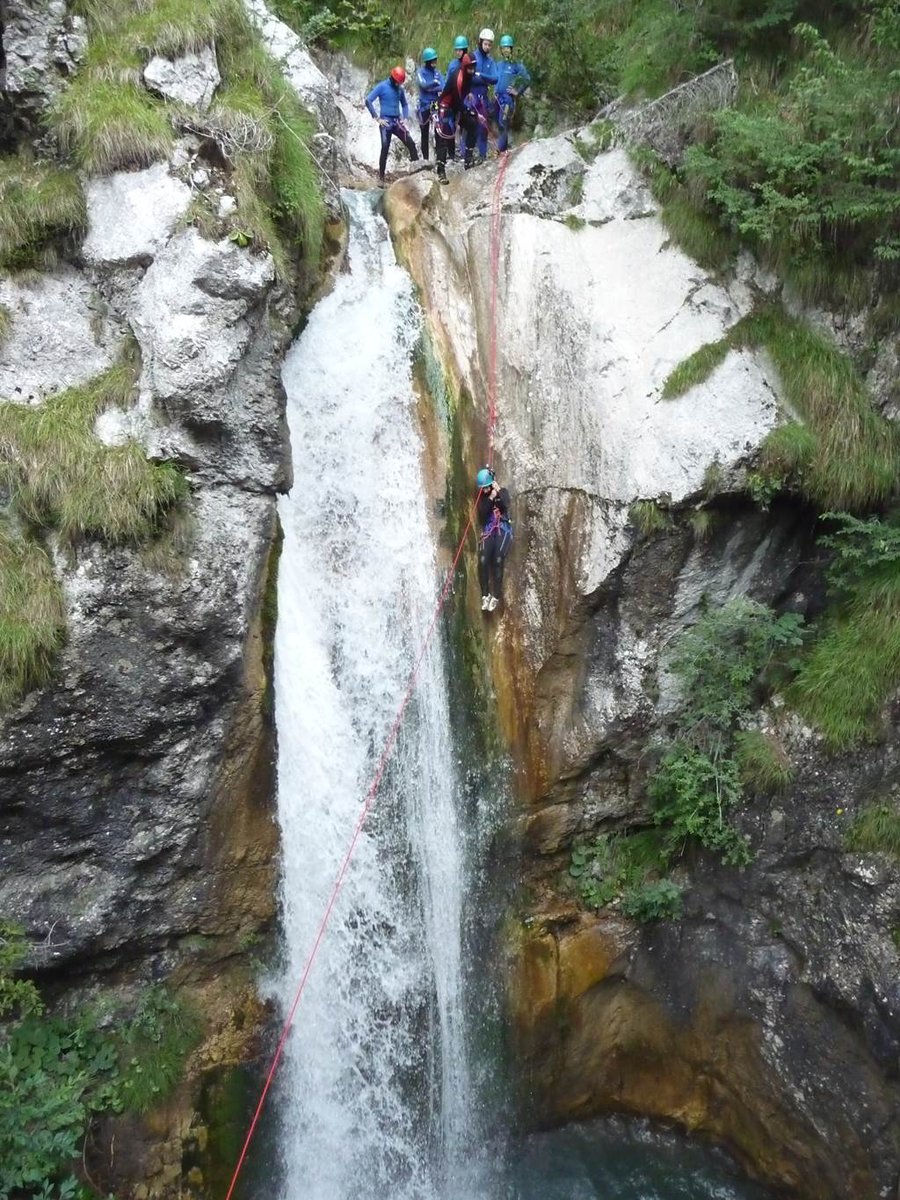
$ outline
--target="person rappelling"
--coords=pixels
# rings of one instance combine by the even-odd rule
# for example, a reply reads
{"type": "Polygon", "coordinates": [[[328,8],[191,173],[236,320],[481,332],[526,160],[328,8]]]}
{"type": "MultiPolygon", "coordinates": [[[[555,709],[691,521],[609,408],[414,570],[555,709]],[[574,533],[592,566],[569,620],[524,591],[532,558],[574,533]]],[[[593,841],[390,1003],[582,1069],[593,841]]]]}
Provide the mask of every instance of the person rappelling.
{"type": "Polygon", "coordinates": [[[438,178],[442,184],[447,184],[446,169],[447,158],[455,156],[455,140],[458,128],[465,133],[465,170],[473,166],[473,157],[478,127],[478,120],[475,114],[471,97],[472,80],[475,70],[475,58],[463,50],[458,60],[450,64],[444,86],[438,99],[438,110],[435,131],[435,146],[438,178]]]}
{"type": "Polygon", "coordinates": [[[378,122],[381,139],[381,150],[379,164],[379,182],[385,183],[385,170],[392,137],[397,137],[407,147],[412,161],[418,161],[418,150],[404,122],[409,116],[409,106],[403,85],[406,80],[406,71],[399,65],[391,69],[388,77],[375,85],[365,100],[366,107],[374,119],[378,122]],[[377,114],[374,106],[376,100],[380,106],[377,114]]]}
{"type": "Polygon", "coordinates": [[[514,38],[509,34],[504,34],[500,40],[501,61],[496,65],[498,78],[491,113],[498,126],[497,148],[500,153],[508,151],[509,132],[515,111],[517,98],[525,93],[531,82],[531,77],[523,62],[513,60],[514,38]]]}
{"type": "Polygon", "coordinates": [[[422,65],[417,72],[418,95],[417,112],[421,134],[421,155],[426,161],[429,157],[429,130],[437,109],[437,102],[445,81],[443,74],[438,68],[438,54],[434,48],[428,47],[422,51],[422,65]]]}
{"type": "Polygon", "coordinates": [[[502,594],[505,559],[512,545],[513,529],[509,513],[510,499],[507,489],[500,486],[491,467],[485,466],[478,471],[476,480],[479,490],[476,506],[477,517],[481,527],[481,534],[478,558],[478,574],[482,597],[482,611],[493,612],[502,602],[502,594]]]}

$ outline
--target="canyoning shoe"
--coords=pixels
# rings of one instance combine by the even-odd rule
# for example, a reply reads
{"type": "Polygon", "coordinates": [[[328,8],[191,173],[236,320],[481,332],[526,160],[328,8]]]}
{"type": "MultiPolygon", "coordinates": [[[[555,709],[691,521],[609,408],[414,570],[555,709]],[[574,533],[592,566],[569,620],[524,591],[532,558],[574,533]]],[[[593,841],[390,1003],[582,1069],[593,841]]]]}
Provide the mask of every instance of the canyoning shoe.
{"type": "Polygon", "coordinates": [[[449,179],[445,173],[441,173],[439,176],[440,184],[449,184],[449,179]]]}
{"type": "Polygon", "coordinates": [[[482,611],[490,611],[492,596],[488,595],[484,595],[482,598],[482,606],[481,604],[482,611]]]}
{"type": "Polygon", "coordinates": [[[489,600],[487,607],[487,611],[492,612],[497,608],[500,603],[499,598],[490,595],[489,600]]]}

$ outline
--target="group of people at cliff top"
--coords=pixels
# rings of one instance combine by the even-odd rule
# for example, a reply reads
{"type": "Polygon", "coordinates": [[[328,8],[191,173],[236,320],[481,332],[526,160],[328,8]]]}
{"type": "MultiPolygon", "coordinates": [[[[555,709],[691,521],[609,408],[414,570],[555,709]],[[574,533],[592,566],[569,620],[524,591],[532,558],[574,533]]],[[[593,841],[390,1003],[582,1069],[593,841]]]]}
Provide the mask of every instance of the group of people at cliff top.
{"type": "MultiPolygon", "coordinates": [[[[439,56],[433,47],[424,48],[416,75],[418,94],[416,110],[421,132],[421,157],[429,158],[429,133],[433,129],[438,178],[447,184],[446,162],[456,156],[456,142],[459,135],[466,170],[487,158],[489,129],[497,128],[497,152],[506,153],[509,145],[509,132],[518,96],[523,94],[532,80],[523,62],[513,60],[514,36],[505,33],[500,39],[500,60],[492,58],[494,34],[490,28],[481,29],[474,52],[470,52],[468,40],[463,34],[455,37],[454,54],[445,76],[439,68],[439,56]]],[[[365,101],[367,109],[380,126],[381,145],[378,179],[383,183],[391,140],[394,136],[404,144],[415,162],[420,152],[404,122],[409,118],[409,104],[405,93],[406,71],[398,65],[372,89],[365,101]]]]}

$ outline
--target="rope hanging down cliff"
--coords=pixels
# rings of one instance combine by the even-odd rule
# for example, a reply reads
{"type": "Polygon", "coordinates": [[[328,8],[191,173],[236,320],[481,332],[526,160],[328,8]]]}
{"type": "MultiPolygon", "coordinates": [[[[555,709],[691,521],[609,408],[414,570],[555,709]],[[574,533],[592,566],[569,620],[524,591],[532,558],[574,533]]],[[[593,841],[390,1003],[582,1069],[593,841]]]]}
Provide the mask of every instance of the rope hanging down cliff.
{"type": "MultiPolygon", "coordinates": [[[[278,1042],[261,1094],[252,1118],[224,1200],[231,1200],[258,1124],[300,1002],[365,823],[371,809],[398,736],[406,710],[414,692],[420,669],[455,577],[457,567],[474,521],[475,505],[473,501],[466,525],[454,554],[436,605],[409,678],[406,690],[384,746],[345,854],[338,871],[278,1042]]],[[[501,204],[503,182],[510,155],[502,155],[492,194],[490,236],[491,285],[489,307],[489,345],[487,378],[486,382],[488,462],[492,464],[496,409],[496,329],[497,285],[502,217],[501,204]]]]}

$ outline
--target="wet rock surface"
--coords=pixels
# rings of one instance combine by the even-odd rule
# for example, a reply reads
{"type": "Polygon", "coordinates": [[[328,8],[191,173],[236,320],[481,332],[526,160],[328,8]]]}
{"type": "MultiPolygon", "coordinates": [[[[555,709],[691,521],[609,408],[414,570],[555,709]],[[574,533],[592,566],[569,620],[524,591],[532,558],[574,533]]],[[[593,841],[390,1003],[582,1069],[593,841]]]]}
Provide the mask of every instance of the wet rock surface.
{"type": "MultiPolygon", "coordinates": [[[[764,357],[733,350],[707,380],[672,402],[660,396],[667,373],[700,346],[718,338],[771,288],[746,265],[729,285],[713,280],[671,244],[642,181],[617,150],[580,166],[567,138],[514,152],[504,179],[494,327],[490,230],[496,168],[471,172],[440,190],[422,178],[393,186],[385,202],[395,237],[422,291],[438,357],[454,395],[465,462],[473,470],[489,456],[488,364],[496,353],[495,466],[512,493],[517,540],[507,572],[505,615],[482,628],[498,714],[516,766],[524,882],[520,927],[509,938],[509,999],[525,1117],[539,1127],[616,1109],[674,1121],[727,1143],[753,1173],[810,1200],[870,1200],[895,1193],[900,1166],[897,985],[900,873],[891,859],[847,853],[844,837],[854,813],[900,786],[900,763],[891,743],[845,759],[829,759],[817,738],[777,707],[768,716],[797,772],[796,783],[778,799],[747,798],[739,817],[757,855],[746,871],[722,867],[706,856],[684,858],[676,870],[687,900],[682,921],[640,927],[612,910],[586,912],[565,880],[574,839],[647,822],[646,779],[674,709],[667,648],[704,610],[741,594],[796,611],[815,611],[822,593],[810,549],[815,515],[788,503],[763,512],[748,503],[743,482],[764,434],[782,419],[778,381],[764,357]],[[650,501],[663,519],[643,532],[633,505],[650,501]],[[688,519],[697,508],[710,508],[714,520],[700,537],[688,519]],[[707,494],[713,467],[717,496],[707,494]]],[[[470,621],[480,627],[477,596],[467,596],[470,621]]]]}

